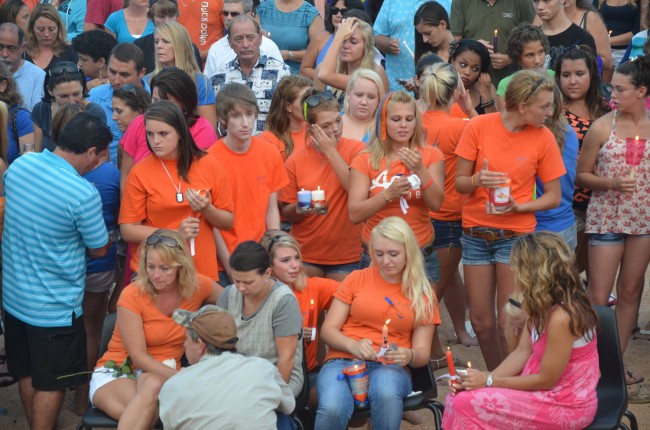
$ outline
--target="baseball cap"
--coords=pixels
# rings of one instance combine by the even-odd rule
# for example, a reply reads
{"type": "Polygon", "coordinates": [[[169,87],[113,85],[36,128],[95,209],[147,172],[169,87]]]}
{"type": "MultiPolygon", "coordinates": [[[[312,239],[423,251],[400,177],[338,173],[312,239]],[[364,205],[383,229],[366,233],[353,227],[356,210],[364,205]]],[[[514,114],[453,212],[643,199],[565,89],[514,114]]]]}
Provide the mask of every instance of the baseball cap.
{"type": "Polygon", "coordinates": [[[187,328],[193,329],[203,341],[216,347],[223,349],[234,349],[238,340],[237,333],[237,327],[233,316],[223,309],[214,305],[205,305],[194,313],[183,309],[176,309],[173,314],[173,318],[176,323],[187,328]]]}

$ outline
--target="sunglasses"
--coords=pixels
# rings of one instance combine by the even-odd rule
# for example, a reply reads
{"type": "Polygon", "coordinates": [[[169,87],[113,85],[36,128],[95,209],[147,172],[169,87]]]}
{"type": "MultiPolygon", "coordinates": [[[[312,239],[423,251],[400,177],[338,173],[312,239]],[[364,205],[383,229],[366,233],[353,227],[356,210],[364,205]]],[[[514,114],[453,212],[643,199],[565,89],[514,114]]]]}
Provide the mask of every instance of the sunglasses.
{"type": "Polygon", "coordinates": [[[330,10],[332,16],[338,15],[339,13],[342,14],[346,13],[349,9],[347,8],[345,8],[331,7],[330,10]]]}
{"type": "Polygon", "coordinates": [[[127,85],[123,85],[120,89],[123,93],[129,93],[127,94],[137,95],[136,86],[133,84],[125,84],[127,85]]]}
{"type": "Polygon", "coordinates": [[[152,235],[148,237],[146,241],[146,245],[152,246],[153,245],[161,244],[168,247],[173,248],[181,248],[180,244],[173,238],[168,236],[164,236],[156,234],[152,234],[152,235]]]}
{"type": "Polygon", "coordinates": [[[226,17],[229,16],[236,17],[242,14],[240,13],[242,12],[236,12],[224,11],[222,10],[221,12],[222,16],[226,17]]]}
{"type": "Polygon", "coordinates": [[[77,65],[73,63],[69,62],[59,62],[50,69],[48,73],[50,77],[56,77],[61,75],[65,72],[70,73],[79,73],[80,71],[77,65]]]}
{"type": "Polygon", "coordinates": [[[331,91],[327,90],[322,92],[314,94],[305,99],[303,106],[303,116],[307,122],[308,107],[311,108],[318,106],[321,102],[321,100],[333,100],[334,96],[331,91]]]}
{"type": "Polygon", "coordinates": [[[270,243],[269,241],[268,252],[270,256],[272,250],[276,243],[280,240],[282,236],[278,235],[272,237],[270,243]]]}

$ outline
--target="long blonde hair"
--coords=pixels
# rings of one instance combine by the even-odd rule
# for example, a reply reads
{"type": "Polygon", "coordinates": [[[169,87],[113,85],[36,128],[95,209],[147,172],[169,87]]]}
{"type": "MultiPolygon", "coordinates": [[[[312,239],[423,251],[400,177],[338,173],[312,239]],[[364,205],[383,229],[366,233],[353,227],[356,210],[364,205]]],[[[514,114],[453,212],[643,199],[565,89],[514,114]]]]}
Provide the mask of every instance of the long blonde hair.
{"type": "MultiPolygon", "coordinates": [[[[356,32],[358,29],[364,42],[364,50],[362,58],[358,68],[362,68],[374,70],[376,69],[375,57],[374,46],[375,48],[374,33],[372,27],[367,23],[358,19],[354,18],[357,24],[355,30],[356,32]]],[[[337,63],[337,73],[350,74],[350,72],[348,64],[341,61],[339,56],[337,63]]]]}
{"type": "MultiPolygon", "coordinates": [[[[386,90],[383,81],[377,72],[372,69],[362,68],[358,68],[353,72],[348,81],[346,89],[346,94],[343,111],[347,113],[349,112],[349,94],[354,88],[357,82],[361,79],[365,79],[373,83],[377,88],[379,101],[386,95],[386,90]]],[[[374,126],[374,121],[372,121],[370,127],[374,126]]],[[[374,111],[373,115],[377,113],[374,111]]]]}
{"type": "MultiPolygon", "coordinates": [[[[192,43],[188,32],[182,25],[174,21],[168,21],[156,27],[154,35],[168,40],[172,45],[175,57],[174,66],[184,71],[195,81],[196,79],[196,74],[201,72],[195,58],[192,43]]],[[[157,53],[155,56],[155,69],[152,74],[152,77],[162,70],[163,66],[159,62],[157,53]]]]}
{"type": "Polygon", "coordinates": [[[374,265],[375,258],[373,239],[380,237],[388,239],[404,247],[406,258],[406,265],[402,274],[402,292],[411,302],[411,309],[414,315],[414,320],[416,325],[423,321],[430,321],[434,318],[437,301],[435,294],[427,277],[424,265],[424,259],[413,231],[405,220],[399,217],[389,217],[384,219],[372,230],[369,245],[369,254],[374,265]]]}
{"type": "Polygon", "coordinates": [[[516,111],[519,107],[519,105],[534,102],[541,91],[548,91],[553,92],[555,85],[554,81],[546,71],[541,69],[529,69],[516,72],[513,76],[507,87],[505,95],[506,111],[516,111]]]}
{"type": "Polygon", "coordinates": [[[152,249],[157,251],[164,262],[173,267],[179,267],[177,278],[178,290],[182,298],[189,299],[198,288],[195,267],[186,242],[179,233],[173,230],[161,229],[157,229],[150,237],[155,235],[157,236],[171,238],[176,242],[176,246],[170,246],[160,241],[153,245],[149,245],[146,243],[149,238],[142,242],[141,246],[139,266],[136,281],[141,290],[149,295],[155,300],[158,295],[148,275],[147,266],[147,261],[148,251],[152,249]]]}
{"type": "Polygon", "coordinates": [[[9,115],[9,109],[6,103],[0,101],[0,154],[3,160],[7,165],[7,158],[8,142],[9,140],[7,127],[9,115]]]}
{"type": "Polygon", "coordinates": [[[301,292],[306,286],[307,277],[306,272],[302,264],[302,255],[300,245],[294,237],[287,233],[281,230],[268,230],[261,239],[260,243],[267,251],[271,260],[271,268],[273,268],[273,262],[276,252],[280,248],[288,248],[296,251],[301,262],[298,277],[295,283],[289,287],[301,292]]]}
{"type": "MultiPolygon", "coordinates": [[[[391,143],[387,134],[386,127],[386,119],[388,115],[387,111],[396,103],[408,104],[412,107],[415,117],[415,127],[414,132],[409,141],[408,147],[411,149],[426,147],[423,132],[421,116],[417,108],[415,99],[409,94],[404,91],[401,90],[393,92],[389,92],[384,98],[377,109],[376,118],[375,132],[370,141],[370,145],[366,151],[370,153],[370,163],[373,169],[380,170],[381,160],[387,157],[391,149],[391,143]]],[[[387,161],[386,166],[388,169],[388,159],[387,161]]]]}
{"type": "Polygon", "coordinates": [[[442,108],[448,106],[453,97],[454,92],[457,88],[460,80],[459,75],[454,66],[448,63],[440,62],[427,67],[423,73],[425,78],[421,86],[421,91],[422,98],[428,106],[429,109],[442,108]]]}

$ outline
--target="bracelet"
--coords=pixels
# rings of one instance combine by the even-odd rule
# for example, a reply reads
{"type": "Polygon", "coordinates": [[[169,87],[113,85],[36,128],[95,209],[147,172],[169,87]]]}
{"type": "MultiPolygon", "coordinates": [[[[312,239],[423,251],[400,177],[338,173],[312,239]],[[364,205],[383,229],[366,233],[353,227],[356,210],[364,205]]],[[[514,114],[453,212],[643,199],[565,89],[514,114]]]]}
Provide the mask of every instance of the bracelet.
{"type": "Polygon", "coordinates": [[[479,108],[483,108],[483,109],[491,107],[495,105],[495,100],[496,99],[492,98],[490,100],[484,103],[479,104],[479,108]]]}
{"type": "MultiPolygon", "coordinates": [[[[293,51],[289,51],[289,61],[293,61],[293,51]]],[[[494,100],[492,100],[493,102],[494,104],[494,100]]]]}
{"type": "Polygon", "coordinates": [[[386,189],[383,190],[383,195],[386,203],[388,203],[392,202],[392,199],[390,198],[389,197],[386,189]]]}
{"type": "Polygon", "coordinates": [[[411,359],[409,360],[407,364],[410,365],[412,362],[414,358],[414,350],[411,348],[408,349],[410,350],[412,355],[411,354],[411,359]]]}
{"type": "Polygon", "coordinates": [[[433,183],[433,178],[431,178],[430,181],[429,181],[423,186],[421,186],[421,190],[423,191],[430,187],[433,183]]]}
{"type": "Polygon", "coordinates": [[[477,173],[473,175],[472,174],[471,179],[472,185],[478,187],[478,184],[475,182],[476,176],[479,174],[477,173]]]}

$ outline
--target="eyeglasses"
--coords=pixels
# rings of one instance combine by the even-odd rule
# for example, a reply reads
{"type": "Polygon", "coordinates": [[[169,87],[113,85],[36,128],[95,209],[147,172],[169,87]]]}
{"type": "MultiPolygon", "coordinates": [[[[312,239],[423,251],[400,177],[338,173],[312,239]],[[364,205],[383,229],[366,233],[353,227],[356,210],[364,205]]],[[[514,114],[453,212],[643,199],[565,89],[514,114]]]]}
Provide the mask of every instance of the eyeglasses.
{"type": "Polygon", "coordinates": [[[156,234],[152,234],[152,235],[148,237],[146,241],[146,245],[154,245],[161,244],[168,247],[173,248],[181,248],[180,244],[173,238],[168,236],[164,236],[156,234]]]}
{"type": "Polygon", "coordinates": [[[70,73],[79,73],[79,69],[77,65],[71,62],[59,62],[54,65],[49,71],[48,73],[50,77],[55,77],[59,76],[65,72],[70,73]]]}
{"type": "Polygon", "coordinates": [[[314,94],[305,99],[303,106],[303,116],[307,122],[308,107],[312,108],[321,104],[321,100],[331,100],[335,97],[330,90],[326,90],[322,92],[314,94]]]}
{"type": "Polygon", "coordinates": [[[129,93],[127,94],[137,95],[136,86],[133,84],[125,84],[127,85],[123,85],[120,89],[123,93],[129,93]]]}
{"type": "Polygon", "coordinates": [[[340,14],[344,14],[350,9],[346,8],[331,7],[330,10],[332,16],[338,15],[340,12],[340,14]]]}
{"type": "Polygon", "coordinates": [[[233,18],[238,16],[242,14],[241,12],[234,12],[226,11],[222,10],[221,12],[222,16],[226,17],[228,16],[232,16],[233,18]]]}

